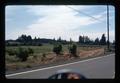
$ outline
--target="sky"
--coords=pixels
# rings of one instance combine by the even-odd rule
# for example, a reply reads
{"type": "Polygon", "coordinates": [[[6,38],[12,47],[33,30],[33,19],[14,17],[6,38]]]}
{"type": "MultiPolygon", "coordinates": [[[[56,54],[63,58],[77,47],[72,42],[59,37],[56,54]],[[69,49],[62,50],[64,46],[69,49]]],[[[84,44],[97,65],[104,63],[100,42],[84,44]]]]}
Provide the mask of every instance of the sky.
{"type": "MultiPolygon", "coordinates": [[[[18,5],[11,6],[7,5],[5,9],[5,38],[6,40],[11,39],[16,39],[23,34],[30,35],[31,35],[33,39],[35,36],[41,38],[45,38],[54,39],[52,38],[58,39],[59,37],[63,38],[61,39],[70,40],[70,38],[74,41],[78,41],[79,36],[87,36],[91,39],[93,40],[98,37],[99,38],[101,38],[102,34],[105,34],[106,38],[107,36],[107,6],[105,5],[34,5],[36,6],[28,5],[18,5]]],[[[110,30],[110,39],[111,43],[114,39],[115,41],[115,11],[114,6],[109,5],[109,18],[110,26],[109,24],[110,30]]]]}

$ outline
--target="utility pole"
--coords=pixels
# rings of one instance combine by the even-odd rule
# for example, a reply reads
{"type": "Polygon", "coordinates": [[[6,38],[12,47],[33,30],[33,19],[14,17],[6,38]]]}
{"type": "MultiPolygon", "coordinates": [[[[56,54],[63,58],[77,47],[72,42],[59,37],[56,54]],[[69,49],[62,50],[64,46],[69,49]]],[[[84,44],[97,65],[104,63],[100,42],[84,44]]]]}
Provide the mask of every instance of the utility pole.
{"type": "Polygon", "coordinates": [[[109,40],[109,5],[107,3],[107,38],[108,36],[107,45],[108,51],[110,46],[108,45],[110,45],[109,40]]]}

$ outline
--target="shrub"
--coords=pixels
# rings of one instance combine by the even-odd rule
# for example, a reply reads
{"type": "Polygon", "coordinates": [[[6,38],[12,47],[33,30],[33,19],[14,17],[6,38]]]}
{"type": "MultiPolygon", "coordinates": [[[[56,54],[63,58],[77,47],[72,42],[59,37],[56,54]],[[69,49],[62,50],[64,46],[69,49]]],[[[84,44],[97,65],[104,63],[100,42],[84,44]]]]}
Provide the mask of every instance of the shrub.
{"type": "Polygon", "coordinates": [[[12,63],[17,62],[19,61],[19,59],[15,57],[17,56],[12,56],[6,55],[5,58],[6,63],[11,63],[14,62],[12,63]]]}
{"type": "Polygon", "coordinates": [[[76,50],[77,52],[77,47],[74,43],[70,48],[69,46],[69,52],[75,57],[77,57],[76,50]]]}
{"type": "Polygon", "coordinates": [[[62,50],[62,45],[60,44],[55,46],[54,45],[53,52],[55,52],[58,56],[58,53],[59,55],[62,50]]]}
{"type": "Polygon", "coordinates": [[[42,55],[41,61],[44,61],[46,57],[46,54],[44,52],[42,55]]]}
{"type": "Polygon", "coordinates": [[[27,49],[20,48],[19,47],[18,52],[16,56],[17,57],[22,61],[26,61],[28,57],[29,53],[27,49]]]}
{"type": "Polygon", "coordinates": [[[34,53],[33,49],[29,48],[28,47],[28,52],[29,54],[33,54],[34,53]]]}
{"type": "Polygon", "coordinates": [[[7,55],[11,55],[10,56],[16,55],[17,52],[16,51],[12,49],[9,49],[5,51],[9,54],[7,55]]]}
{"type": "Polygon", "coordinates": [[[38,46],[42,46],[41,42],[40,44],[39,42],[38,46]]]}
{"type": "Polygon", "coordinates": [[[43,52],[42,57],[46,58],[46,54],[44,53],[43,52]]]}
{"type": "Polygon", "coordinates": [[[33,55],[33,59],[34,57],[36,60],[37,56],[38,55],[33,55]]]}

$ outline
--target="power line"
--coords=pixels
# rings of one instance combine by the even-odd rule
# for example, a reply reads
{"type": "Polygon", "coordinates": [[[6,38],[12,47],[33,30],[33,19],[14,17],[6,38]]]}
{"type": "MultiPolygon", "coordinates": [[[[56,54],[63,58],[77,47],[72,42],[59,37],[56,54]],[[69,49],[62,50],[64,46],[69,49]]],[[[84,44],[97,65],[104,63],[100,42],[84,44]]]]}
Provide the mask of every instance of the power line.
{"type": "Polygon", "coordinates": [[[79,11],[76,9],[66,5],[66,7],[67,7],[77,12],[85,15],[92,18],[93,19],[95,20],[102,21],[90,15],[83,12],[79,11]]]}

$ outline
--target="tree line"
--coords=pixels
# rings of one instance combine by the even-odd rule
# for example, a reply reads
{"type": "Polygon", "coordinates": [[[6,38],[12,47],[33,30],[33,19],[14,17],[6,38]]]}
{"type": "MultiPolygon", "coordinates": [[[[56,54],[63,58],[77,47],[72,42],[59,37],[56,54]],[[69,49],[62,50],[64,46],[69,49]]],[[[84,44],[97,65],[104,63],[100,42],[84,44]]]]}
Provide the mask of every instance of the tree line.
{"type": "Polygon", "coordinates": [[[42,38],[37,37],[39,38],[36,37],[32,39],[32,38],[29,34],[28,36],[23,34],[15,40],[6,40],[6,45],[8,46],[12,46],[23,45],[27,46],[28,45],[38,46],[42,46],[43,43],[47,43],[52,44],[59,42],[61,42],[63,44],[67,44],[68,42],[69,41],[63,40],[62,40],[60,36],[56,41],[55,38],[52,39],[42,38]]]}
{"type": "Polygon", "coordinates": [[[79,36],[79,43],[82,44],[94,45],[92,44],[97,45],[106,45],[107,44],[105,34],[102,34],[101,39],[100,39],[97,37],[94,41],[92,40],[87,36],[79,36]]]}
{"type": "MultiPolygon", "coordinates": [[[[39,38],[40,37],[36,38],[36,37],[32,39],[31,35],[28,35],[28,36],[24,34],[23,34],[20,36],[15,40],[6,40],[6,45],[9,46],[25,45],[42,46],[43,42],[44,43],[54,44],[60,42],[62,44],[68,44],[72,41],[73,43],[74,41],[73,42],[71,38],[70,37],[70,41],[64,40],[60,37],[59,37],[56,41],[54,37],[53,39],[39,38]]],[[[107,43],[106,39],[105,34],[102,34],[101,38],[99,40],[98,36],[95,40],[90,39],[88,36],[81,36],[80,34],[78,42],[76,42],[76,43],[84,45],[106,45],[107,43]]],[[[114,41],[113,42],[114,44],[114,41]]]]}

